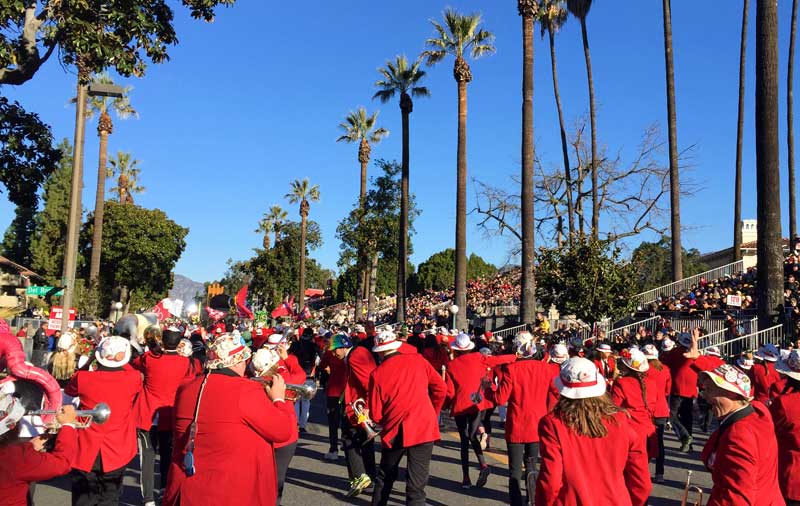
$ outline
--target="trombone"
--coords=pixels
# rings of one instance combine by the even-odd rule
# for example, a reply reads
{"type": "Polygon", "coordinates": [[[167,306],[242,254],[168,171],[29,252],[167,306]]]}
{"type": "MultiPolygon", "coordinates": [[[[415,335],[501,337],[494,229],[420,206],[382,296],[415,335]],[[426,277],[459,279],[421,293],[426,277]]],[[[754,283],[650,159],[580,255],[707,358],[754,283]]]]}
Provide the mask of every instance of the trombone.
{"type": "MultiPolygon", "coordinates": [[[[107,404],[101,402],[96,405],[94,409],[88,410],[76,410],[76,428],[80,428],[84,429],[90,427],[92,422],[101,425],[107,421],[111,414],[111,409],[107,404]]],[[[60,412],[57,410],[43,410],[32,410],[25,413],[29,416],[39,416],[56,415],[60,412]]]]}
{"type": "MultiPolygon", "coordinates": [[[[292,384],[286,383],[285,386],[287,393],[286,398],[291,401],[302,400],[311,400],[315,396],[318,389],[317,381],[310,379],[301,384],[292,384]]],[[[267,385],[271,386],[272,380],[268,377],[257,376],[249,379],[267,385]]]]}
{"type": "Polygon", "coordinates": [[[701,488],[696,486],[691,485],[692,470],[687,471],[687,476],[684,490],[681,502],[681,506],[702,506],[703,492],[701,488]],[[696,493],[696,501],[692,502],[688,502],[689,493],[692,491],[696,493]]]}
{"type": "Polygon", "coordinates": [[[357,418],[357,423],[366,431],[367,437],[365,443],[369,442],[379,435],[383,428],[371,420],[368,413],[365,409],[366,405],[366,401],[362,398],[358,398],[351,403],[351,407],[357,418]]]}

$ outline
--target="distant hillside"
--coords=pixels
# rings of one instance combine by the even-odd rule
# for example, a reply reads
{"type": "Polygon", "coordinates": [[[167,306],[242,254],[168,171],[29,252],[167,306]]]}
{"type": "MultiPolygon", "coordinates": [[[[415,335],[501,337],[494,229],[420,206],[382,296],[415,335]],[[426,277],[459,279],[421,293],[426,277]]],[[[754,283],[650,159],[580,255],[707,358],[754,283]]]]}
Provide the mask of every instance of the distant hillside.
{"type": "Polygon", "coordinates": [[[169,292],[169,298],[183,300],[187,305],[197,297],[201,297],[205,295],[204,283],[194,281],[185,276],[176,273],[174,276],[174,283],[172,288],[169,292]]]}

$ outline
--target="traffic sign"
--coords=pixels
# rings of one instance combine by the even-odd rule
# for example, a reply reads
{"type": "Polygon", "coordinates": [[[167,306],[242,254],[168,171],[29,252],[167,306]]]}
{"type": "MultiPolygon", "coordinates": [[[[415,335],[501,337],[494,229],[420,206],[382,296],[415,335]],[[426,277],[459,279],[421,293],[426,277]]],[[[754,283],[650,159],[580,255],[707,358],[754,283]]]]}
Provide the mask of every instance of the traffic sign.
{"type": "MultiPolygon", "coordinates": [[[[33,285],[26,288],[26,295],[34,296],[38,296],[42,297],[48,295],[49,292],[55,290],[55,287],[51,286],[39,286],[33,285]]],[[[60,289],[55,293],[51,295],[59,296],[63,295],[63,289],[60,289]]]]}

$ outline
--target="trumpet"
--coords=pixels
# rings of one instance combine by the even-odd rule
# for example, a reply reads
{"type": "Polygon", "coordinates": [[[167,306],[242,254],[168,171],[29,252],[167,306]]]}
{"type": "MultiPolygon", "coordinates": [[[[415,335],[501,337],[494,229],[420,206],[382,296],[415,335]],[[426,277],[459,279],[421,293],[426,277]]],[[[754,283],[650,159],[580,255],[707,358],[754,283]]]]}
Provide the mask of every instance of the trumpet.
{"type": "MultiPolygon", "coordinates": [[[[299,400],[310,400],[315,396],[318,389],[317,381],[310,379],[301,384],[284,384],[287,392],[286,399],[292,401],[299,400]]],[[[272,382],[271,378],[258,376],[249,379],[267,385],[271,386],[272,382]]]]}
{"type": "MultiPolygon", "coordinates": [[[[88,428],[92,423],[101,424],[105,423],[111,415],[111,408],[105,403],[98,403],[93,410],[76,410],[76,428],[88,428]]],[[[34,416],[57,415],[59,411],[55,410],[34,410],[26,412],[26,415],[34,416]]]]}
{"type": "Polygon", "coordinates": [[[382,430],[382,427],[371,420],[365,409],[366,405],[366,401],[362,398],[358,398],[351,403],[351,407],[357,418],[357,423],[365,429],[367,436],[365,443],[369,442],[379,435],[382,430]]]}
{"type": "Polygon", "coordinates": [[[687,476],[684,490],[681,502],[681,506],[702,506],[703,492],[701,488],[696,486],[691,485],[692,470],[687,471],[687,476]],[[688,500],[689,493],[692,491],[696,492],[696,501],[689,503],[688,500]]]}

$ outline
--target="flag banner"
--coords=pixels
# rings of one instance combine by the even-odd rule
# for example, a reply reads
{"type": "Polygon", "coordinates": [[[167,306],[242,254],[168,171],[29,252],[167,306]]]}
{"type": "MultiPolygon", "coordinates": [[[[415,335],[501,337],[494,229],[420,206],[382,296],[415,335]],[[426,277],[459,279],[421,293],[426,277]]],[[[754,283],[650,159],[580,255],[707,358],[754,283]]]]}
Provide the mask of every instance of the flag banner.
{"type": "Polygon", "coordinates": [[[237,314],[237,318],[250,319],[254,319],[254,315],[247,302],[248,285],[244,285],[239,291],[236,296],[235,299],[237,314]]]}
{"type": "Polygon", "coordinates": [[[227,316],[228,312],[213,309],[206,305],[206,311],[210,319],[215,322],[223,319],[227,316]]]}
{"type": "Polygon", "coordinates": [[[166,306],[168,305],[168,299],[162,299],[157,305],[150,310],[150,312],[156,314],[159,321],[162,321],[169,317],[170,313],[166,306]]]}

